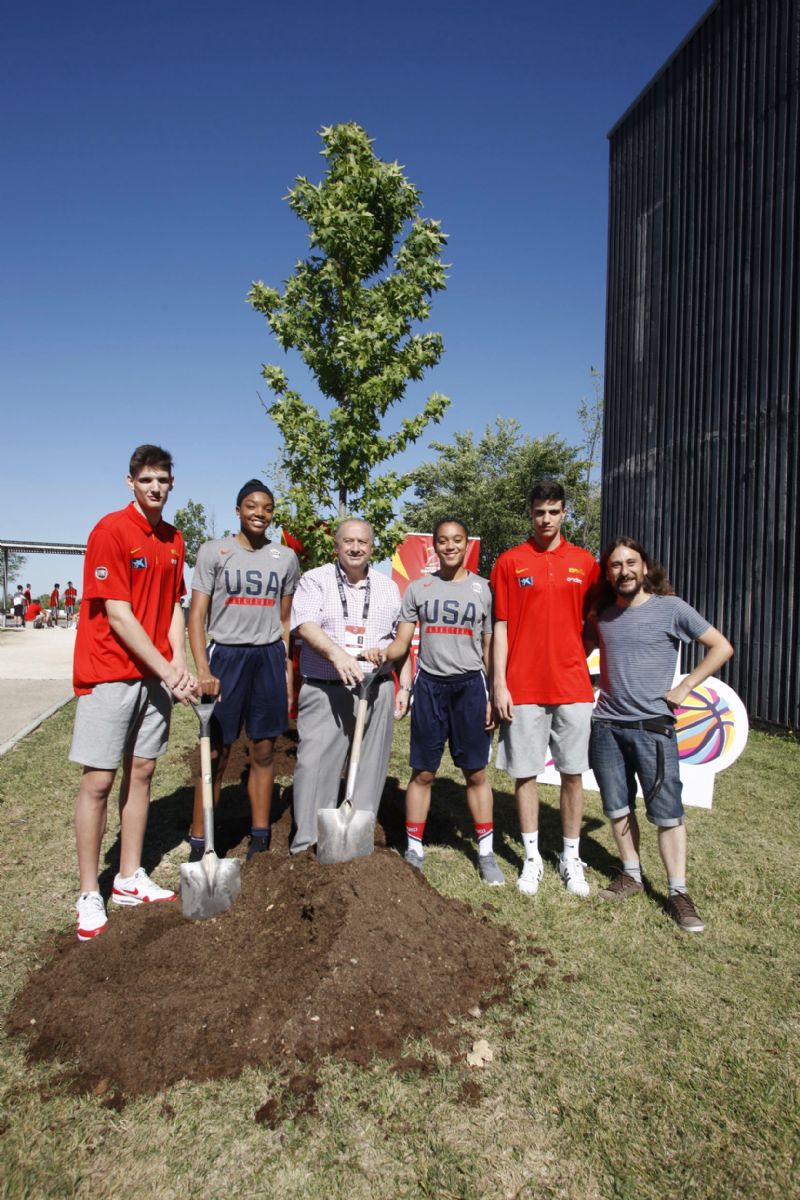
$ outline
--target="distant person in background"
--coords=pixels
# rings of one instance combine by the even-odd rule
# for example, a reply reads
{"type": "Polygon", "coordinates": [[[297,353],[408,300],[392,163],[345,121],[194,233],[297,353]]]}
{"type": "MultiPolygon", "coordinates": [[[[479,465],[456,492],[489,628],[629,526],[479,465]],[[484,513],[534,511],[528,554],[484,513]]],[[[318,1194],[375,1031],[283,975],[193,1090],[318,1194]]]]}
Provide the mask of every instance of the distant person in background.
{"type": "Polygon", "coordinates": [[[66,627],[70,628],[74,618],[77,599],[77,591],[69,580],[64,593],[64,598],[66,621],[66,627]]]}
{"type": "Polygon", "coordinates": [[[24,627],[25,601],[22,585],[18,585],[17,592],[13,596],[12,600],[15,623],[15,627],[24,627]]]}
{"type": "Polygon", "coordinates": [[[31,624],[33,628],[43,628],[46,618],[44,611],[36,600],[31,602],[25,611],[25,622],[31,624]]]}
{"type": "Polygon", "coordinates": [[[648,557],[639,542],[624,536],[607,546],[600,561],[604,587],[587,622],[586,642],[600,647],[600,688],[592,719],[590,760],[622,862],[622,870],[612,882],[598,893],[602,901],[623,901],[644,891],[639,853],[640,832],[635,811],[636,776],[642,785],[646,818],[657,827],[659,852],[667,873],[669,894],[666,910],[684,932],[702,932],[705,926],[686,888],[687,845],[674,714],[695,686],[719,670],[734,652],[724,635],[674,593],[662,567],[648,557]],[[672,686],[680,643],[698,641],[708,650],[700,663],[679,683],[672,686]]]}
{"type": "Polygon", "coordinates": [[[49,627],[57,627],[58,625],[60,598],[60,585],[55,583],[49,599],[49,614],[48,623],[49,627]]]}
{"type": "Polygon", "coordinates": [[[111,899],[120,906],[175,900],[175,893],[154,883],[140,863],[150,804],[151,782],[157,759],[166,752],[173,699],[187,703],[196,696],[197,682],[187,669],[184,618],[182,612],[184,545],[181,533],[161,517],[174,482],[171,455],[159,446],[140,445],[131,456],[127,483],[135,496],[131,504],[102,518],[89,535],[84,567],[83,614],[76,636],[73,670],[74,689],[78,697],[70,759],[84,766],[74,815],[81,891],[77,902],[77,936],[82,942],[101,934],[108,920],[98,885],[98,863],[107,817],[107,804],[119,766],[124,767],[120,793],[120,859],[111,899]]]}
{"type": "Polygon", "coordinates": [[[26,605],[26,609],[32,602],[32,595],[31,584],[27,582],[24,592],[25,601],[26,605]]]}

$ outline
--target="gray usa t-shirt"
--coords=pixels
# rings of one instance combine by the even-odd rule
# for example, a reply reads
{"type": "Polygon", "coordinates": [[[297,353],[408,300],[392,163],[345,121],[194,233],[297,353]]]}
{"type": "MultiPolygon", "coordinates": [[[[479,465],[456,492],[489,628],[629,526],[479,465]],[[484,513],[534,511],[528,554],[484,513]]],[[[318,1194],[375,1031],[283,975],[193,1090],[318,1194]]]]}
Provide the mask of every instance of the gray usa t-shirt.
{"type": "Polygon", "coordinates": [[[248,550],[233,537],[207,542],[200,548],[192,580],[192,589],[211,596],[208,623],[208,639],[220,644],[235,645],[261,645],[274,643],[281,637],[280,599],[295,592],[300,576],[299,564],[294,551],[284,545],[268,542],[259,550],[248,550]]]}
{"type": "Polygon", "coordinates": [[[710,623],[688,604],[675,596],[651,595],[645,603],[625,608],[615,604],[601,612],[596,625],[600,654],[600,688],[593,716],[598,719],[615,720],[645,719],[672,713],[663,695],[672,687],[680,644],[694,641],[710,627],[710,623]]]}
{"type": "Polygon", "coordinates": [[[423,669],[432,675],[451,676],[483,668],[482,636],[492,631],[492,601],[488,580],[471,573],[459,582],[446,581],[436,573],[412,581],[403,596],[400,621],[419,622],[420,632],[419,660],[423,669]]]}

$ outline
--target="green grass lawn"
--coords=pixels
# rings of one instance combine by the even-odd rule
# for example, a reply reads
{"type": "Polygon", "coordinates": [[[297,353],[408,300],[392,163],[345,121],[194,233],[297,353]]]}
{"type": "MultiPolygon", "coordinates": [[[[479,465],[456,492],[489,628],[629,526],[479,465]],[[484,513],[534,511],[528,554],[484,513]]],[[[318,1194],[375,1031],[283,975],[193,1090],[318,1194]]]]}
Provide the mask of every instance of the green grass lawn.
{"type": "MultiPolygon", "coordinates": [[[[137,1098],[117,1112],[99,1096],[72,1096],[60,1084],[57,1066],[29,1065],[19,1039],[4,1039],[0,1053],[0,1196],[10,1198],[147,1196],[151,1200],[230,1197],[464,1198],[618,1198],[785,1197],[798,1194],[798,888],[794,860],[800,827],[800,748],[794,743],[753,733],[745,755],[717,781],[713,811],[689,810],[690,889],[708,926],[705,935],[682,935],[663,913],[663,880],[652,828],[643,829],[642,855],[652,892],[618,907],[568,896],[557,877],[554,858],[560,846],[556,792],[545,788],[541,839],[548,869],[537,898],[523,898],[512,885],[520,862],[510,780],[494,773],[498,859],[511,886],[489,893],[476,878],[473,841],[457,773],[449,767],[436,787],[429,833],[427,876],[443,893],[496,908],[493,919],[535,939],[536,949],[521,964],[509,1001],[464,1024],[464,1051],[475,1038],[487,1038],[495,1060],[481,1070],[439,1056],[430,1074],[398,1074],[380,1060],[367,1070],[334,1062],[321,1065],[316,1115],[291,1117],[274,1129],[253,1119],[257,1110],[281,1085],[275,1073],[251,1070],[237,1080],[203,1085],[181,1084],[158,1096],[137,1098]]],[[[72,929],[76,882],[71,811],[80,769],[66,762],[72,717],[71,704],[0,760],[2,851],[0,998],[4,1013],[25,977],[45,957],[51,932],[72,929]]],[[[169,754],[158,767],[149,844],[159,848],[156,878],[176,886],[186,851],[178,832],[191,807],[183,756],[197,735],[194,715],[178,710],[169,754]]],[[[597,795],[589,794],[582,846],[594,891],[614,867],[612,844],[597,795]]],[[[405,787],[408,726],[398,727],[392,772],[405,787]]],[[[136,996],[136,963],[130,963],[133,1004],[136,996]]],[[[106,844],[117,837],[112,818],[106,844]]]]}

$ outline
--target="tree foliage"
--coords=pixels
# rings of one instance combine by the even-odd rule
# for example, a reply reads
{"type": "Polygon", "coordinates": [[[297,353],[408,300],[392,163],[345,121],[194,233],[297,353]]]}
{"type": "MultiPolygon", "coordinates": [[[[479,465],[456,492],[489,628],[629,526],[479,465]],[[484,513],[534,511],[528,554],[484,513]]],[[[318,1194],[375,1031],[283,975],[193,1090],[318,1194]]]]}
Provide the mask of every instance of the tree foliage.
{"type": "Polygon", "coordinates": [[[420,413],[403,418],[396,432],[385,432],[382,424],[390,409],[403,399],[408,385],[439,361],[444,347],[439,333],[412,331],[428,319],[432,295],[446,287],[445,265],[441,261],[446,239],[439,222],[420,218],[421,194],[405,177],[400,166],[377,159],[365,130],[353,123],[321,129],[327,172],[318,185],[298,176],[287,198],[291,208],[308,226],[311,252],[285,283],[283,293],[258,281],[252,287],[247,300],[264,315],[281,348],[299,352],[331,406],[327,417],[292,388],[282,367],[266,364],[262,371],[274,398],[265,406],[284,437],[280,461],[290,483],[276,509],[276,520],[301,539],[313,562],[328,561],[333,553],[331,522],[350,513],[367,518],[375,529],[379,558],[390,554],[401,531],[393,522],[395,502],[408,485],[408,477],[393,469],[378,471],[418,439],[430,421],[439,422],[450,401],[438,393],[431,394],[420,413]]]}
{"type": "Polygon", "coordinates": [[[185,546],[186,564],[194,567],[200,547],[210,536],[208,529],[205,509],[203,505],[188,498],[186,508],[179,508],[174,515],[173,523],[182,533],[185,546]]]}
{"type": "Polygon", "coordinates": [[[573,539],[599,557],[600,548],[601,488],[600,476],[604,414],[603,375],[593,366],[590,370],[594,394],[592,401],[583,398],[578,409],[578,419],[584,434],[584,441],[581,448],[584,466],[582,487],[570,505],[573,528],[573,539]]]}
{"type": "MultiPolygon", "coordinates": [[[[467,523],[470,534],[481,537],[480,570],[486,576],[501,552],[525,539],[530,533],[529,493],[534,481],[548,476],[562,483],[567,493],[569,513],[584,487],[585,465],[578,447],[569,445],[555,434],[534,438],[522,433],[520,423],[513,419],[497,418],[494,427],[488,425],[477,443],[471,430],[456,435],[452,443],[431,443],[438,459],[420,466],[411,474],[415,498],[404,506],[403,516],[407,531],[430,532],[436,521],[453,515],[467,523]]],[[[563,530],[570,540],[576,538],[572,520],[568,517],[563,530]]]]}

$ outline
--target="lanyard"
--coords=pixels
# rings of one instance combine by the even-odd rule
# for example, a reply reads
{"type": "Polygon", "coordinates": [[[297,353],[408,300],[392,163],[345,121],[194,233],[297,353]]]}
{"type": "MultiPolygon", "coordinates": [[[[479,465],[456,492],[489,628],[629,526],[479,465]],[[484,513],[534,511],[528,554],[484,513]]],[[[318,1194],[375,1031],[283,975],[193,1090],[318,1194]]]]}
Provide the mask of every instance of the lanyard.
{"type": "MultiPolygon", "coordinates": [[[[345,625],[347,625],[349,620],[349,615],[346,592],[342,580],[342,572],[338,560],[335,565],[336,569],[336,579],[345,625]]],[[[366,585],[363,590],[364,594],[364,600],[361,618],[362,623],[366,627],[370,607],[371,589],[371,581],[367,573],[366,581],[366,585]]]]}

